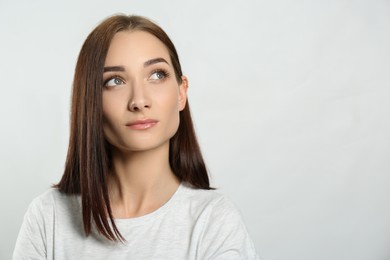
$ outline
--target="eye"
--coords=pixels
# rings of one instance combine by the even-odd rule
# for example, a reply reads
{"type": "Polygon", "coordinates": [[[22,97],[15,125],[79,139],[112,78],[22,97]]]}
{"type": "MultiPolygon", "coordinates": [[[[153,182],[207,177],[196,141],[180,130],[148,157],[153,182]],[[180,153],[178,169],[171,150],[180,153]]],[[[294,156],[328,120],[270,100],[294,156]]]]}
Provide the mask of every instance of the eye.
{"type": "Polygon", "coordinates": [[[161,80],[165,79],[168,75],[168,73],[166,71],[162,70],[157,70],[153,72],[149,78],[151,80],[161,80]]]}
{"type": "Polygon", "coordinates": [[[116,76],[113,77],[105,81],[104,86],[107,87],[114,87],[119,85],[124,84],[124,82],[120,77],[116,76]]]}

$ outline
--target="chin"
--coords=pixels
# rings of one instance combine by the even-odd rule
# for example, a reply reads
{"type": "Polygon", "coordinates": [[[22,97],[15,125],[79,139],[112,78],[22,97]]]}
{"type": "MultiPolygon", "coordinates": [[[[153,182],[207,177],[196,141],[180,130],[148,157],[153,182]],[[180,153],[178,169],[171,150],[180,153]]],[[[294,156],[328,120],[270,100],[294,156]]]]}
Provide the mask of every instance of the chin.
{"type": "Polygon", "coordinates": [[[113,148],[122,152],[145,152],[160,149],[169,149],[169,139],[166,140],[158,142],[153,142],[147,141],[134,143],[133,141],[131,144],[129,144],[115,145],[111,144],[113,148]]]}

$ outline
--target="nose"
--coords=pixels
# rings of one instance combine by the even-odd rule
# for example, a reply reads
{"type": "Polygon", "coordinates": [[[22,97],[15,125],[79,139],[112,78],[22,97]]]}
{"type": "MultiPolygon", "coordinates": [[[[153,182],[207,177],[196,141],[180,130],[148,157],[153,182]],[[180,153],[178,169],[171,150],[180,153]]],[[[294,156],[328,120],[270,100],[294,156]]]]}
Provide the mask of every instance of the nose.
{"type": "Polygon", "coordinates": [[[128,105],[128,109],[133,112],[141,111],[147,108],[151,108],[151,100],[147,91],[143,85],[141,84],[134,84],[131,92],[128,105]]]}

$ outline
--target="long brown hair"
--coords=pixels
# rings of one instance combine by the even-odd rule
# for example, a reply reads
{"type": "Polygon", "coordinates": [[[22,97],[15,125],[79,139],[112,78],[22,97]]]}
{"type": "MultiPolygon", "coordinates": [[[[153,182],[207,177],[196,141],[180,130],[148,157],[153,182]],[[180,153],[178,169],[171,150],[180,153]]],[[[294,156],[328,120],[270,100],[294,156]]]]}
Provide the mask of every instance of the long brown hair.
{"type": "MultiPolygon", "coordinates": [[[[76,66],[72,94],[70,138],[64,173],[61,180],[55,187],[65,194],[81,194],[84,230],[87,237],[91,232],[91,227],[94,222],[99,233],[108,239],[113,241],[124,240],[115,224],[111,209],[107,185],[107,178],[111,164],[110,147],[104,136],[102,126],[103,119],[102,108],[103,71],[105,60],[111,40],[117,32],[128,30],[136,30],[148,32],[158,38],[166,47],[169,53],[177,81],[181,83],[182,70],[176,49],[166,33],[156,24],[145,18],[138,16],[115,15],[105,20],[89,34],[81,49],[76,66]]],[[[179,180],[201,189],[210,189],[208,174],[205,165],[195,134],[188,102],[185,108],[180,113],[180,121],[178,130],[170,141],[169,162],[172,170],[179,180]]]]}

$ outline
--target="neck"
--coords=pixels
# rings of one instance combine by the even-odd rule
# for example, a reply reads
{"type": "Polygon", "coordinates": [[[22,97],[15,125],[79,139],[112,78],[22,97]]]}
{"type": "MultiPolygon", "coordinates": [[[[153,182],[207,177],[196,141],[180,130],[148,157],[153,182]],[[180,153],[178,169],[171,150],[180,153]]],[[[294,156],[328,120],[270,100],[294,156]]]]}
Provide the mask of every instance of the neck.
{"type": "Polygon", "coordinates": [[[147,214],[155,210],[168,201],[179,186],[179,181],[172,171],[169,164],[169,142],[167,144],[152,150],[136,152],[125,152],[113,149],[112,154],[112,171],[109,180],[109,187],[111,207],[115,218],[126,218],[139,216],[147,214]]]}

